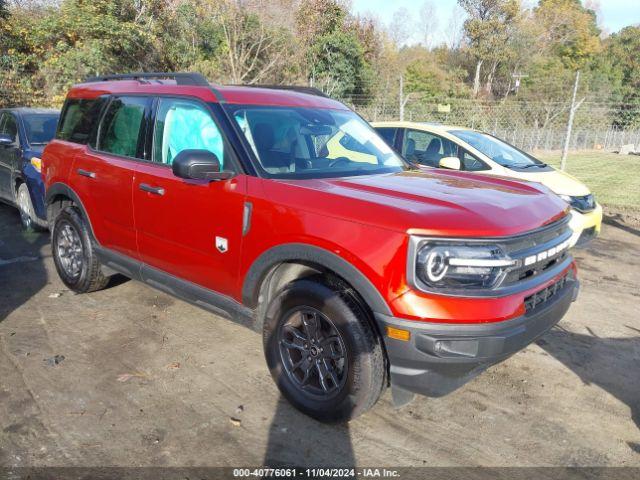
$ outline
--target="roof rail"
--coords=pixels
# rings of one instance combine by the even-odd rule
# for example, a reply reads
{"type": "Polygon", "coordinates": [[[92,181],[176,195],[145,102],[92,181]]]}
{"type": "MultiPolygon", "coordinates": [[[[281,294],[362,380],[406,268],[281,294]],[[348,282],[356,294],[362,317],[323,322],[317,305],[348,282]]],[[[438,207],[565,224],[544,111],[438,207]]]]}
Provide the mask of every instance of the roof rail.
{"type": "Polygon", "coordinates": [[[85,83],[89,83],[116,80],[143,80],[147,79],[151,80],[156,79],[174,79],[178,85],[202,86],[207,87],[211,86],[204,76],[199,73],[183,72],[136,72],[138,73],[117,74],[105,75],[90,77],[85,80],[85,83]]]}
{"type": "Polygon", "coordinates": [[[327,98],[331,98],[329,96],[320,90],[314,87],[305,86],[287,85],[271,85],[251,84],[249,85],[235,85],[237,86],[257,88],[273,89],[278,90],[288,90],[327,98]]]}

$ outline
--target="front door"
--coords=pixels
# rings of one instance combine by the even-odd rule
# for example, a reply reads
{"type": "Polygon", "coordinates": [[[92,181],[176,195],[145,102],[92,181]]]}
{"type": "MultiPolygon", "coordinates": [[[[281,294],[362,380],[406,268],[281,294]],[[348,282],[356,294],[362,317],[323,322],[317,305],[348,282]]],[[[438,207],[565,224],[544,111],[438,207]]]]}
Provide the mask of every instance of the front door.
{"type": "Polygon", "coordinates": [[[231,152],[222,135],[211,109],[203,103],[192,99],[160,98],[157,105],[154,127],[151,162],[139,163],[135,175],[133,194],[139,253],[144,263],[167,273],[231,297],[235,289],[241,249],[243,212],[246,187],[246,177],[239,175],[229,180],[217,181],[186,180],[172,175],[172,161],[180,151],[187,149],[206,149],[216,154],[224,170],[236,170],[231,152]]]}
{"type": "Polygon", "coordinates": [[[8,136],[14,139],[14,143],[10,145],[0,145],[0,197],[14,202],[13,179],[13,173],[14,167],[20,154],[19,149],[19,145],[18,126],[15,117],[10,112],[4,112],[0,114],[0,133],[8,136]]]}

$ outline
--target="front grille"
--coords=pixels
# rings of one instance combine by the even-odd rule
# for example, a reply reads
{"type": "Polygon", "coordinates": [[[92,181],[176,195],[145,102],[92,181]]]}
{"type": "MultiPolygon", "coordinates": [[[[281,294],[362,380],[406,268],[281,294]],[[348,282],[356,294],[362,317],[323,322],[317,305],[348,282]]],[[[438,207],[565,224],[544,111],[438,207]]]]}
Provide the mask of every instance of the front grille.
{"type": "Polygon", "coordinates": [[[581,212],[589,212],[595,209],[596,204],[595,199],[593,194],[589,194],[584,196],[572,196],[570,204],[575,209],[581,212]]]}
{"type": "Polygon", "coordinates": [[[568,216],[549,226],[505,243],[502,247],[509,257],[518,260],[518,266],[507,272],[501,286],[505,287],[516,285],[526,281],[531,280],[543,273],[548,271],[565,261],[569,257],[568,246],[572,233],[568,225],[568,216]]]}
{"type": "Polygon", "coordinates": [[[557,295],[569,281],[569,273],[551,285],[525,298],[524,300],[526,312],[530,312],[536,308],[540,307],[557,295]]]}

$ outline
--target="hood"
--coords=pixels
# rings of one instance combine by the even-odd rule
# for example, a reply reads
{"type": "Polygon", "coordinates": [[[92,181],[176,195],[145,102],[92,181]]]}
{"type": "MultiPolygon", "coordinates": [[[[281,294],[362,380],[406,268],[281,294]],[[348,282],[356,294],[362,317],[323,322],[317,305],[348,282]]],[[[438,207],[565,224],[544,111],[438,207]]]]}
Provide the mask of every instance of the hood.
{"type": "Polygon", "coordinates": [[[566,173],[559,170],[552,169],[552,170],[540,172],[509,172],[509,175],[515,178],[541,183],[547,187],[556,194],[560,195],[581,196],[587,195],[591,192],[586,185],[574,177],[566,173]]]}
{"type": "Polygon", "coordinates": [[[414,171],[380,175],[325,179],[297,180],[283,180],[267,183],[267,194],[272,200],[320,214],[394,230],[426,235],[475,237],[482,236],[503,236],[526,232],[557,220],[568,212],[567,204],[543,186],[534,184],[461,172],[435,170],[429,171],[414,171]],[[275,183],[287,185],[284,189],[275,187],[275,183]]]}

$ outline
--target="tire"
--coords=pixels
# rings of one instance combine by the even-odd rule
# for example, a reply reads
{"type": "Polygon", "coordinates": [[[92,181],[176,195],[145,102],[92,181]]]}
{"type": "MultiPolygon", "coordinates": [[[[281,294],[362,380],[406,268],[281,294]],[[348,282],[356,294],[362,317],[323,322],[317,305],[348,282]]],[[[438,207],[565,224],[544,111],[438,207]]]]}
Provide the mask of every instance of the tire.
{"type": "Polygon", "coordinates": [[[25,183],[21,183],[18,188],[16,195],[16,201],[20,214],[22,226],[27,231],[42,231],[43,227],[36,216],[31,199],[30,193],[26,184],[25,183]]]}
{"type": "Polygon", "coordinates": [[[84,220],[76,208],[69,206],[63,209],[54,220],[51,240],[54,262],[58,273],[62,281],[68,288],[77,293],[87,293],[99,290],[105,287],[109,279],[102,274],[100,261],[96,257],[94,243],[84,220]]]}
{"type": "Polygon", "coordinates": [[[300,411],[320,421],[329,423],[348,421],[366,412],[377,402],[386,384],[386,365],[381,339],[372,326],[367,312],[344,284],[337,282],[328,282],[319,276],[294,281],[286,285],[269,304],[263,328],[263,343],[268,367],[283,396],[300,411]]]}

